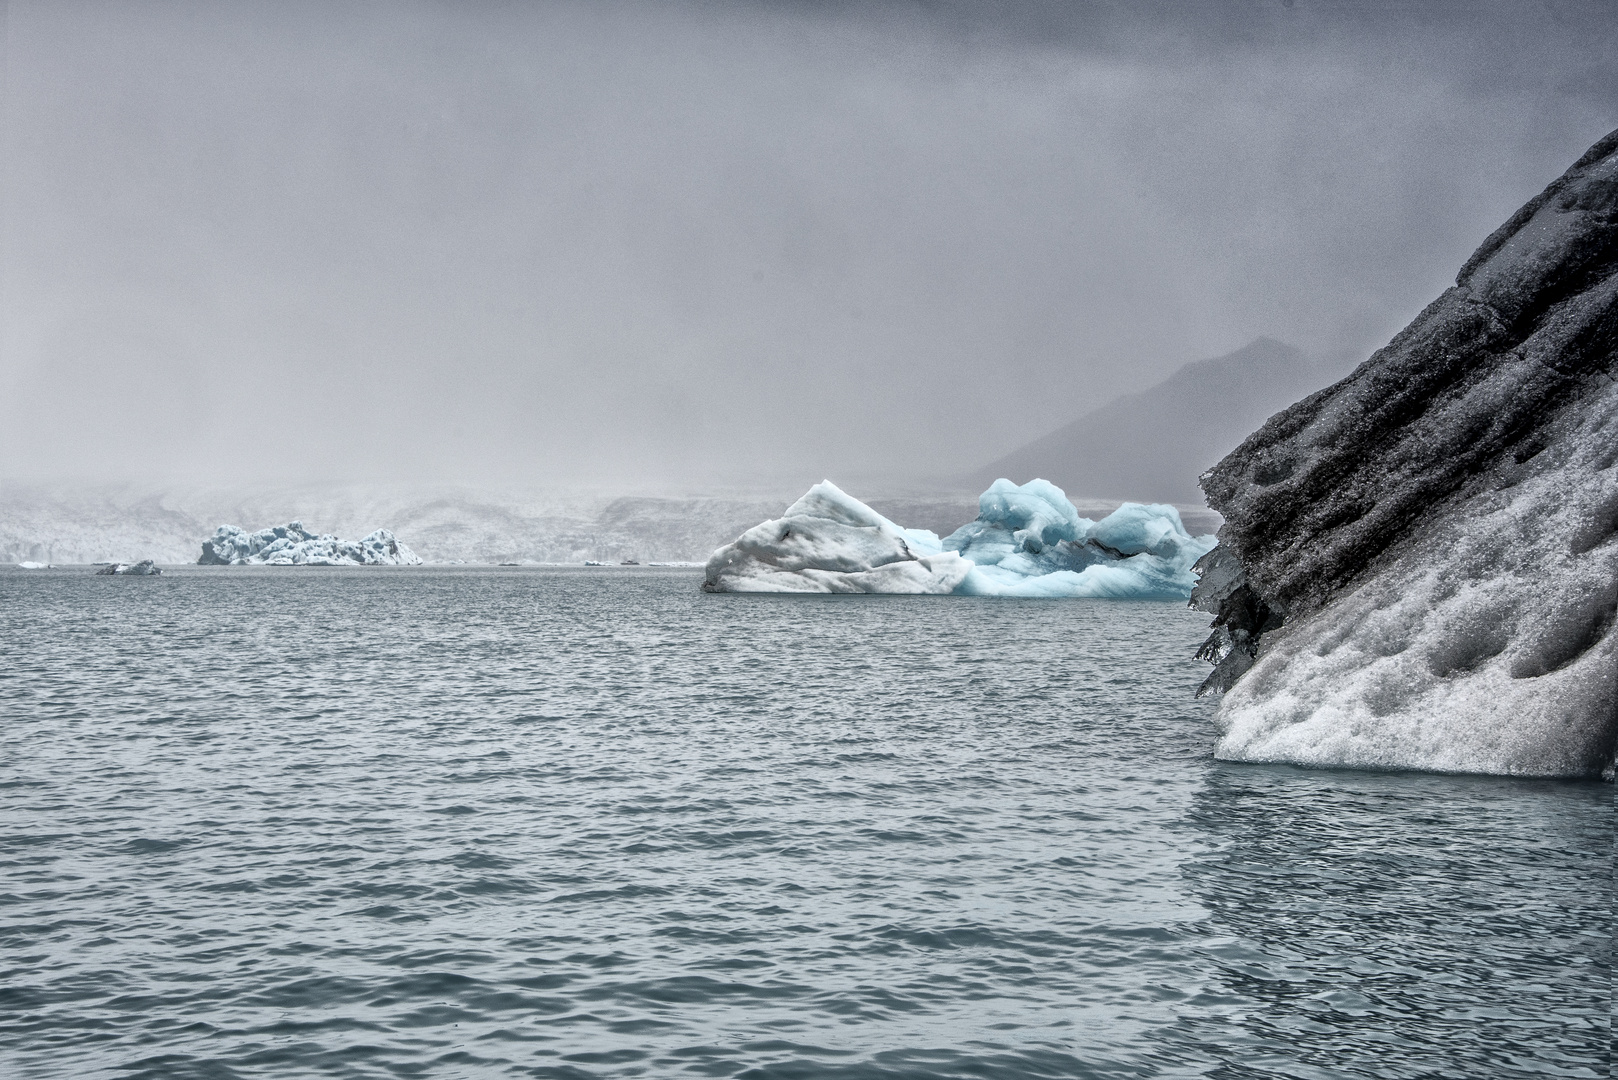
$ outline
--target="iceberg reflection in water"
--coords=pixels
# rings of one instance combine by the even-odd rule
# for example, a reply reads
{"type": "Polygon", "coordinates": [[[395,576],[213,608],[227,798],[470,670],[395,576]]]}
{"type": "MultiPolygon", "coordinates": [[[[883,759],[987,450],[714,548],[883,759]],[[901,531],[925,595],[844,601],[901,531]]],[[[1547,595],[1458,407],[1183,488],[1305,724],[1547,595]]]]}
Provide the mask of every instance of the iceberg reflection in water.
{"type": "Polygon", "coordinates": [[[1215,544],[1213,536],[1191,537],[1173,506],[1126,503],[1098,522],[1081,517],[1060,488],[1039,478],[1020,486],[1001,478],[979,497],[979,517],[942,540],[932,531],[902,528],[826,480],[814,486],[779,518],[759,524],[713,554],[708,563],[703,588],[711,592],[761,592],[939,594],[1039,598],[1071,597],[1153,599],[1189,598],[1194,582],[1191,566],[1215,544]]]}

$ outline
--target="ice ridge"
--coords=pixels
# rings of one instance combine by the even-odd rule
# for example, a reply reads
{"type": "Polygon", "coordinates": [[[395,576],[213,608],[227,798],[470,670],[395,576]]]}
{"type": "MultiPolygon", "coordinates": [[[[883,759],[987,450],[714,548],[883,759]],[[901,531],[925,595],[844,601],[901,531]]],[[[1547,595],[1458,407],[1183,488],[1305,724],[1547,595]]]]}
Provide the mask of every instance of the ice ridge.
{"type": "Polygon", "coordinates": [[[1020,486],[1001,478],[980,496],[978,518],[941,540],[934,531],[902,528],[828,481],[815,485],[781,516],[747,530],[735,541],[718,549],[708,561],[703,588],[710,592],[768,592],[930,594],[1025,597],[1187,598],[1195,581],[1190,567],[1213,546],[1213,537],[1190,537],[1173,506],[1126,503],[1099,522],[1081,517],[1061,489],[1039,478],[1020,486]]]}
{"type": "Polygon", "coordinates": [[[1203,689],[1227,691],[1217,713],[1219,758],[1321,765],[1550,776],[1610,775],[1618,732],[1618,385],[1618,132],[1613,132],[1488,238],[1443,295],[1349,377],[1276,415],[1202,479],[1210,505],[1225,517],[1217,546],[1201,563],[1194,604],[1216,615],[1202,655],[1217,664],[1203,689]]]}
{"type": "Polygon", "coordinates": [[[423,561],[388,530],[379,529],[357,541],[341,539],[334,535],[315,534],[305,529],[301,521],[251,532],[232,525],[221,525],[212,538],[203,542],[199,565],[418,565],[423,561]]]}

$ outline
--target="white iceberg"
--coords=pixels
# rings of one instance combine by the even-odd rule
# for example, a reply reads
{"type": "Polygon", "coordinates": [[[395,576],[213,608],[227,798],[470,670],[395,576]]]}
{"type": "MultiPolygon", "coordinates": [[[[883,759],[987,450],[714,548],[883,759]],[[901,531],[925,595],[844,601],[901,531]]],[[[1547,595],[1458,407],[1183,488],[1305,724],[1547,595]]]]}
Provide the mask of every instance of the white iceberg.
{"type": "Polygon", "coordinates": [[[212,538],[203,542],[199,565],[419,565],[423,561],[388,530],[379,529],[357,541],[343,540],[334,535],[310,533],[298,520],[287,524],[250,533],[234,525],[221,525],[212,538]]]}
{"type": "Polygon", "coordinates": [[[881,593],[944,594],[952,592],[965,580],[973,565],[956,552],[945,552],[936,534],[928,531],[903,529],[826,480],[814,486],[779,518],[755,526],[730,544],[715,551],[707,564],[703,589],[713,592],[881,593]]]}
{"type": "Polygon", "coordinates": [[[712,592],[768,592],[934,594],[1025,597],[1187,598],[1195,581],[1190,567],[1215,544],[1213,536],[1190,537],[1173,506],[1126,503],[1100,522],[1081,517],[1061,489],[1039,478],[1021,486],[1001,478],[979,497],[979,517],[942,540],[932,531],[902,528],[827,481],[815,485],[780,518],[762,523],[715,552],[707,564],[703,589],[712,592]]]}

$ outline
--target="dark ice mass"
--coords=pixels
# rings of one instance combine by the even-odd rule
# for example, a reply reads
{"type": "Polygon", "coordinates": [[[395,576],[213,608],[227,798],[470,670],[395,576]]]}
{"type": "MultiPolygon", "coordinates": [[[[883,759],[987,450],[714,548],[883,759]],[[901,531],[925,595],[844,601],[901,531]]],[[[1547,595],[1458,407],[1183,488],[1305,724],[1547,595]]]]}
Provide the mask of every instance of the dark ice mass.
{"type": "Polygon", "coordinates": [[[1611,767],[1618,722],[1618,449],[1618,136],[1603,139],[1484,241],[1447,291],[1349,377],[1273,417],[1202,480],[1211,506],[1225,516],[1217,547],[1203,561],[1194,603],[1217,617],[1203,655],[1218,663],[1206,686],[1227,689],[1217,719],[1223,733],[1215,753],[1225,759],[1546,776],[1587,776],[1611,767]]]}

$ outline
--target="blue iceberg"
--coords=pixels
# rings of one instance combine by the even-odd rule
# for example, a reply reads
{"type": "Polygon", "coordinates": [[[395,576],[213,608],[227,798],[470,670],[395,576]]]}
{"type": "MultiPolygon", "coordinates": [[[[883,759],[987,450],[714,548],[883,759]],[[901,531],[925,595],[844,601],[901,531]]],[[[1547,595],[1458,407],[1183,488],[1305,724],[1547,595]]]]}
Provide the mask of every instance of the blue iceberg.
{"type": "Polygon", "coordinates": [[[712,592],[901,593],[1053,598],[1069,597],[1187,599],[1196,581],[1190,567],[1216,543],[1213,536],[1191,537],[1172,505],[1126,503],[1098,522],[1082,517],[1060,488],[1040,478],[1020,486],[1001,478],[979,497],[979,517],[942,540],[932,531],[902,528],[827,481],[815,485],[780,518],[759,524],[713,554],[707,565],[703,589],[712,592]]]}

